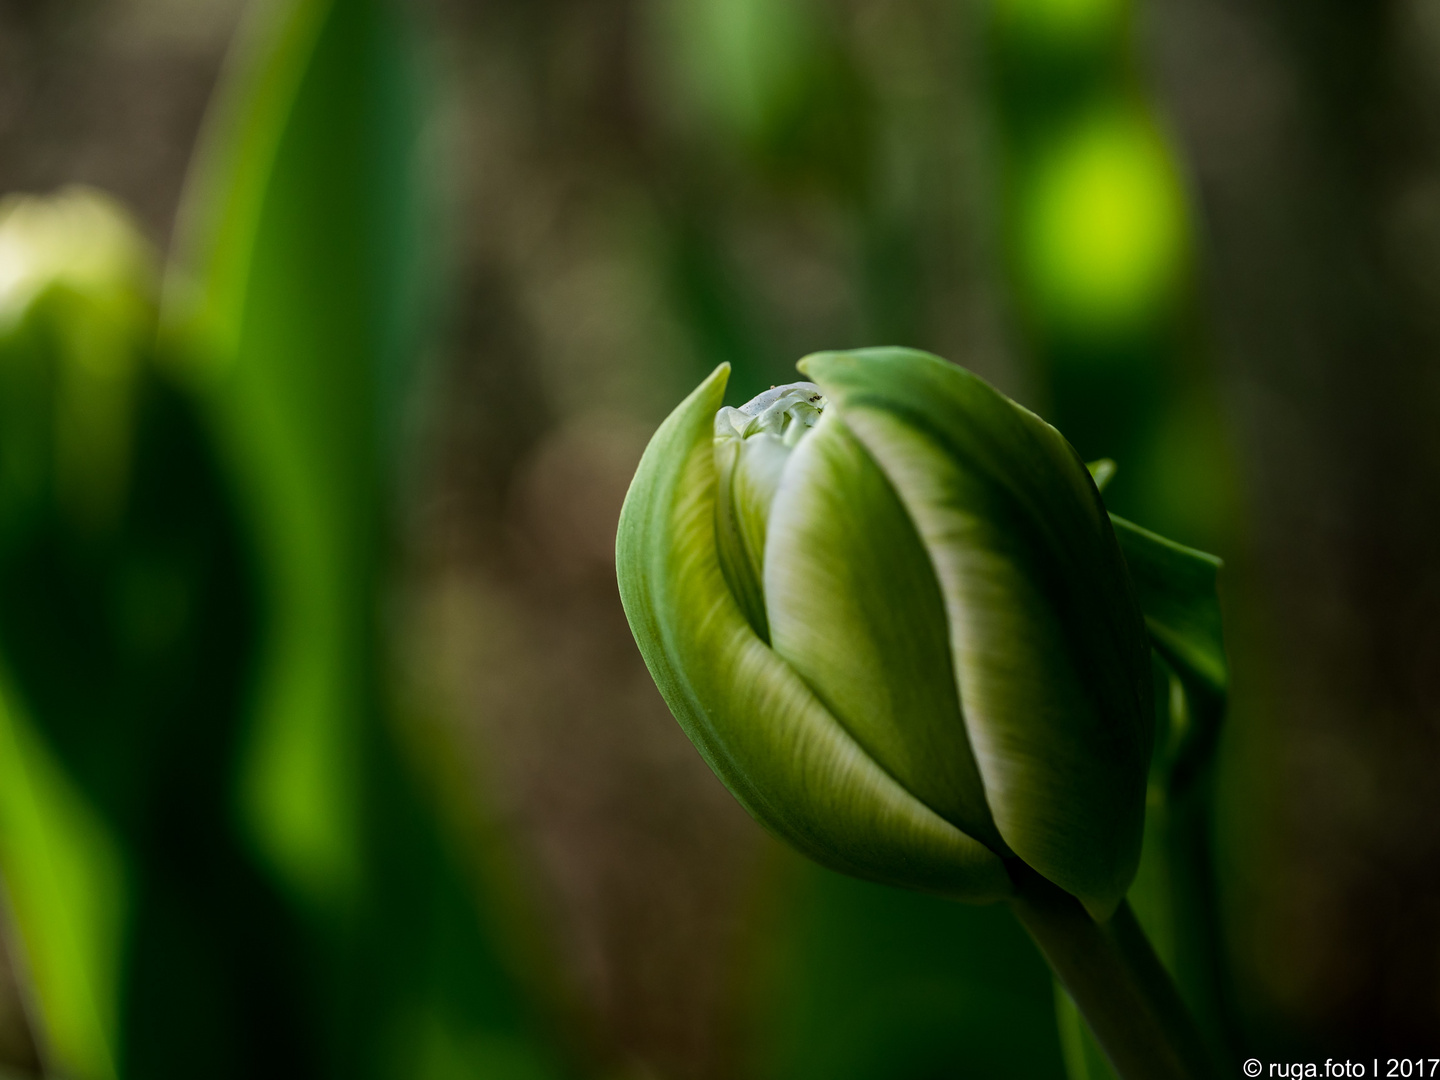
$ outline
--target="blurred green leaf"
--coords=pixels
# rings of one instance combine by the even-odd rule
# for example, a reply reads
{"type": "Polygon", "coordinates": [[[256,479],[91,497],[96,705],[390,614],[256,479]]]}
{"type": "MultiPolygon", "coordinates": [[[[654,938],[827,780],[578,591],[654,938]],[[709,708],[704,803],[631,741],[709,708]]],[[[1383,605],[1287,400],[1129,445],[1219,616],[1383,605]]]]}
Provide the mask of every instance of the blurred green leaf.
{"type": "MultiPolygon", "coordinates": [[[[12,704],[34,731],[25,759],[54,763],[28,772],[37,789],[70,788],[112,843],[129,899],[113,910],[116,960],[107,985],[115,1072],[155,1080],[192,1073],[200,1062],[211,1077],[246,1075],[257,1062],[281,1058],[293,1075],[310,1075],[313,1055],[297,1034],[294,1002],[304,959],[292,945],[293,919],[280,907],[233,828],[232,759],[255,638],[252,567],[198,406],[155,360],[155,296],[149,251],[128,216],[108,198],[72,189],[55,196],[12,201],[0,232],[13,284],[28,281],[25,302],[0,337],[0,409],[23,422],[0,429],[0,636],[12,704]]],[[[66,848],[52,860],[35,854],[14,858],[8,875],[17,894],[44,893],[52,861],[73,865],[65,877],[104,877],[103,850],[65,840],[66,805],[48,796],[29,841],[66,848]]],[[[60,925],[78,956],[94,952],[91,929],[66,913],[62,896],[55,924],[19,928],[31,951],[51,952],[60,925]]],[[[50,1004],[41,993],[39,1014],[52,1025],[50,1004]]],[[[97,883],[96,901],[113,901],[97,883]]]]}
{"type": "Polygon", "coordinates": [[[385,4],[368,0],[301,0],[255,7],[209,125],[187,196],[181,268],[168,287],[167,330],[184,341],[211,402],[267,566],[271,625],[244,788],[244,808],[258,841],[296,891],[325,908],[355,902],[360,873],[359,741],[373,686],[374,591],[383,547],[382,413],[400,405],[383,375],[393,368],[412,297],[410,254],[400,225],[412,219],[415,118],[408,110],[404,33],[385,4]]]}
{"type": "Polygon", "coordinates": [[[13,700],[9,687],[0,681],[0,871],[6,886],[6,896],[22,939],[24,960],[39,1004],[43,1028],[38,1034],[50,1067],[77,1080],[112,1080],[116,1075],[116,1053],[119,1036],[121,948],[128,904],[123,858],[111,831],[56,761],[13,700]]]}
{"type": "Polygon", "coordinates": [[[518,930],[492,925],[470,851],[441,830],[434,792],[423,792],[395,727],[380,616],[391,549],[390,490],[395,434],[418,341],[426,194],[417,174],[417,78],[401,8],[384,0],[297,0],[255,8],[215,107],[187,194],[182,259],[168,283],[165,330],[209,403],[259,548],[267,621],[251,738],[239,776],[241,806],[254,838],[294,900],[310,914],[315,1001],[310,1022],[330,1041],[329,1075],[407,1077],[469,1072],[498,1076],[556,1076],[555,1053],[536,1033],[505,952],[518,930]]]}

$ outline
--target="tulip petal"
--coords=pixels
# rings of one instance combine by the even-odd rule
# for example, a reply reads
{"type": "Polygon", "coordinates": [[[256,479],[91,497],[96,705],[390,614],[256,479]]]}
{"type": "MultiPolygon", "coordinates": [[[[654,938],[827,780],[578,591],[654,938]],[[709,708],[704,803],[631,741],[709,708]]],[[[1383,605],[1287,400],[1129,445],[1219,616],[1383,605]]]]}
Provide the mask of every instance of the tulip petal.
{"type": "Polygon", "coordinates": [[[724,364],[670,415],[648,446],[624,503],[617,540],[617,572],[624,608],[647,666],[676,718],[718,776],[756,819],[817,861],[852,875],[978,902],[999,899],[1013,891],[1000,859],[911,796],[868,756],[793,671],[753,631],[724,581],[715,545],[715,472],[712,427],[729,371],[724,364]]]}
{"type": "Polygon", "coordinates": [[[915,528],[886,477],[833,409],[795,450],[773,501],[764,558],[764,592],[773,648],[804,680],[862,747],[907,790],[951,823],[1007,856],[987,805],[957,698],[944,604],[932,566],[915,528]]]}
{"type": "Polygon", "coordinates": [[[716,524],[718,551],[724,576],[752,627],[763,640],[769,640],[762,584],[763,555],[770,504],[791,451],[778,435],[758,434],[748,438],[716,438],[714,448],[717,471],[717,515],[716,524]]]}
{"type": "Polygon", "coordinates": [[[945,600],[961,706],[994,819],[1005,842],[1031,867],[1081,900],[1096,918],[1107,918],[1125,893],[1137,867],[1144,814],[1145,780],[1153,737],[1148,640],[1118,546],[1093,481],[1072,448],[1053,428],[968,372],[930,355],[902,348],[813,355],[800,363],[891,480],[930,554],[945,600]]]}
{"type": "Polygon", "coordinates": [[[740,408],[722,408],[716,416],[714,446],[718,478],[716,530],[721,569],[751,626],[768,645],[769,637],[761,579],[769,508],[793,447],[817,421],[824,404],[817,387],[808,383],[794,383],[771,388],[740,408]]]}

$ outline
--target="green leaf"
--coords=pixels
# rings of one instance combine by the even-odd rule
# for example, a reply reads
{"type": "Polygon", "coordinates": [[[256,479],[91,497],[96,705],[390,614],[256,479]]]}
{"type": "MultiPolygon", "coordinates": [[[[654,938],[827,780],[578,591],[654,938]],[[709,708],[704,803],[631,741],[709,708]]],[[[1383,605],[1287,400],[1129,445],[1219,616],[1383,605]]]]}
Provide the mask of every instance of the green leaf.
{"type": "Polygon", "coordinates": [[[1213,757],[1228,704],[1228,668],[1224,652],[1217,580],[1221,562],[1218,558],[1176,543],[1111,514],[1156,652],[1173,672],[1169,706],[1153,764],[1167,799],[1180,798],[1213,757]]]}
{"type": "Polygon", "coordinates": [[[113,832],[77,788],[14,701],[7,685],[0,681],[0,865],[8,905],[24,943],[27,973],[39,1005],[40,1040],[54,1069],[78,1080],[111,1080],[116,1074],[116,1053],[119,1036],[122,940],[128,904],[123,855],[113,832]]]}
{"type": "Polygon", "coordinates": [[[1221,615],[1216,579],[1222,563],[1218,558],[1169,540],[1112,514],[1111,519],[1154,644],[1180,676],[1215,695],[1224,696],[1229,681],[1223,645],[1221,615]]]}
{"type": "Polygon", "coordinates": [[[966,371],[928,354],[900,348],[811,355],[800,363],[882,468],[908,511],[933,561],[945,600],[961,707],[1000,836],[1026,863],[1082,901],[1098,919],[1107,917],[1125,894],[1138,862],[1143,823],[1146,773],[1153,736],[1148,641],[1103,504],[1083,464],[1058,432],[966,371]]]}
{"type": "Polygon", "coordinates": [[[764,590],[774,650],[794,669],[867,752],[905,788],[946,820],[1000,854],[1008,853],[994,825],[960,711],[951,661],[943,600],[925,549],[888,480],[833,410],[796,449],[774,500],[765,557],[764,590]]]}
{"type": "Polygon", "coordinates": [[[754,633],[724,581],[715,544],[716,471],[712,446],[714,417],[721,405],[729,368],[722,365],[669,416],[648,445],[624,503],[617,539],[617,572],[622,600],[639,648],[673,714],[718,776],[754,817],[815,860],[852,875],[975,901],[994,900],[1008,894],[1010,883],[998,858],[907,793],[871,759],[806,686],[805,682],[754,633]]]}
{"type": "Polygon", "coordinates": [[[267,620],[248,742],[236,770],[239,808],[255,846],[312,933],[304,949],[315,975],[295,987],[315,1025],[304,1033],[326,1045],[325,1075],[414,1077],[432,1066],[496,1076],[553,1074],[554,1054],[535,1035],[506,950],[523,933],[497,922],[489,897],[478,897],[475,851],[441,829],[436,794],[417,784],[420,751],[400,739],[381,635],[389,544],[391,471],[409,364],[424,350],[418,339],[425,197],[417,157],[421,121],[404,5],[385,0],[289,0],[255,7],[214,110],[188,191],[180,260],[167,284],[165,330],[210,405],[258,552],[267,620]]]}
{"type": "Polygon", "coordinates": [[[414,288],[405,231],[417,200],[412,163],[416,121],[406,107],[404,33],[379,0],[298,0],[253,8],[228,82],[219,93],[187,193],[181,260],[166,289],[166,330],[184,346],[213,410],[267,569],[272,621],[244,784],[244,809],[257,841],[293,890],[321,908],[352,903],[358,896],[361,854],[358,740],[374,677],[373,594],[383,531],[385,414],[399,405],[391,377],[414,288]]]}

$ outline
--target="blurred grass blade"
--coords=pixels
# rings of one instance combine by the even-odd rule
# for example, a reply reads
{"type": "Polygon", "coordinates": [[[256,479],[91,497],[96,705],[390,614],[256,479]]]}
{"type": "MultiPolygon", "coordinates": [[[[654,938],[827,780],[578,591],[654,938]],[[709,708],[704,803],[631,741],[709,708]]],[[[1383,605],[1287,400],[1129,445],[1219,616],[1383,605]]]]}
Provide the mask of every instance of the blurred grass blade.
{"type": "Polygon", "coordinates": [[[24,945],[23,960],[40,1007],[42,1031],[36,1033],[51,1070],[76,1080],[111,1080],[116,1076],[119,970],[122,931],[127,906],[122,857],[101,819],[72,785],[0,681],[0,867],[8,901],[24,945]]]}
{"type": "Polygon", "coordinates": [[[414,290],[406,282],[410,259],[403,237],[417,198],[411,176],[415,122],[408,110],[403,35],[379,0],[300,0],[255,10],[215,110],[187,197],[182,264],[194,277],[173,276],[167,291],[166,328],[183,341],[209,394],[269,571],[272,632],[267,651],[244,793],[246,814],[259,843],[295,890],[324,907],[355,896],[359,871],[357,742],[371,671],[372,604],[381,530],[380,414],[399,395],[383,393],[381,375],[397,366],[398,333],[414,290]]]}

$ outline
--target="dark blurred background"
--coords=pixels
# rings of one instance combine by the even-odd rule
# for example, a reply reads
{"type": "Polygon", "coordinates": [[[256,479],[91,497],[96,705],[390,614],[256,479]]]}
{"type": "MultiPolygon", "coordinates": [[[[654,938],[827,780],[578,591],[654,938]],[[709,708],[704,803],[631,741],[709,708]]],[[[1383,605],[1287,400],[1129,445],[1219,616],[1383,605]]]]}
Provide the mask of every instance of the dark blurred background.
{"type": "MultiPolygon", "coordinates": [[[[885,343],[919,346],[966,365],[1058,425],[1086,457],[1120,461],[1107,502],[1134,521],[1220,555],[1234,698],[1218,761],[1216,849],[1232,1001],[1244,1045],[1278,1055],[1433,1055],[1440,1031],[1440,311],[1440,8],[1425,1],[1147,0],[420,0],[406,6],[423,62],[422,158],[439,207],[438,291],[399,450],[399,552],[387,577],[385,627],[405,694],[437,727],[462,829],[502,836],[559,971],[556,1009],[595,1068],[631,1077],[1048,1075],[1046,1068],[904,1060],[905,1046],[965,1038],[958,1018],[1049,994],[1042,967],[970,999],[946,975],[985,956],[925,936],[945,913],[811,870],[762,834],[711,775],[668,715],[633,646],[614,585],[613,532],[626,485],[653,426],[719,361],[733,364],[732,403],[784,380],[807,351],[885,343]]],[[[77,181],[113,193],[166,249],[196,137],[241,10],[237,0],[0,0],[0,192],[47,192],[77,181]]],[[[0,1053],[27,1060],[17,993],[0,995],[0,1053]]],[[[995,912],[981,912],[977,942],[1015,933],[995,912]]]]}

